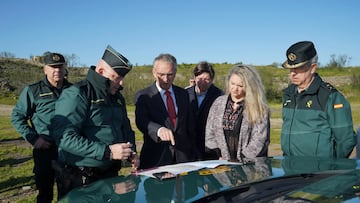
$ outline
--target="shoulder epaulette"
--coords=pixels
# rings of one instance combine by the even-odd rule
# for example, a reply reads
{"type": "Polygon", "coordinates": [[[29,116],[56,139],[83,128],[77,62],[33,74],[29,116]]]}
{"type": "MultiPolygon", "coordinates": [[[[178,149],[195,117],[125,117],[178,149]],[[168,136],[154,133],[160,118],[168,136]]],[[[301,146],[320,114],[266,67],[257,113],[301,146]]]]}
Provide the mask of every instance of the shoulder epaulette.
{"type": "Polygon", "coordinates": [[[323,82],[321,86],[323,87],[331,92],[334,92],[338,90],[334,87],[334,86],[327,82],[323,82]]]}

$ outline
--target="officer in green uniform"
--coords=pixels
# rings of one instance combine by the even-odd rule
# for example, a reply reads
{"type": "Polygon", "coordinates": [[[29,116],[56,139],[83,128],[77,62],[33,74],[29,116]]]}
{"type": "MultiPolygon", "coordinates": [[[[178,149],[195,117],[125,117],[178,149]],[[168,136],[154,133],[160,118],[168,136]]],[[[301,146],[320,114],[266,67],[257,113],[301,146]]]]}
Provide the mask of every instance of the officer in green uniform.
{"type": "Polygon", "coordinates": [[[324,82],[316,72],[318,60],[318,56],[313,43],[309,41],[301,41],[290,46],[286,53],[287,60],[281,65],[290,71],[289,77],[292,83],[284,91],[282,102],[283,105],[282,112],[283,121],[281,135],[281,145],[284,155],[293,156],[314,156],[319,157],[342,158],[349,157],[356,143],[355,134],[353,127],[352,117],[350,105],[341,93],[328,83],[324,82]]]}
{"type": "Polygon", "coordinates": [[[109,45],[96,66],[90,67],[86,79],[75,84],[64,92],[56,104],[55,111],[55,115],[52,122],[51,132],[59,147],[59,161],[53,165],[57,172],[57,177],[59,188],[59,197],[61,197],[75,187],[88,184],[101,179],[118,176],[118,172],[121,167],[122,160],[130,160],[135,171],[140,163],[136,153],[135,138],[134,132],[131,128],[127,113],[125,101],[120,91],[122,87],[124,77],[131,70],[132,66],[127,59],[109,45]]]}
{"type": "Polygon", "coordinates": [[[49,135],[49,129],[50,121],[54,113],[55,107],[55,103],[59,97],[64,88],[68,88],[71,84],[64,78],[66,65],[64,57],[60,54],[56,53],[50,53],[44,56],[44,65],[43,69],[46,76],[44,79],[25,87],[21,93],[18,101],[12,112],[11,121],[14,127],[21,135],[21,136],[33,146],[34,170],[36,186],[39,192],[37,198],[37,202],[51,202],[53,198],[53,189],[55,178],[55,173],[51,166],[51,161],[57,159],[57,148],[53,139],[49,135]]]}

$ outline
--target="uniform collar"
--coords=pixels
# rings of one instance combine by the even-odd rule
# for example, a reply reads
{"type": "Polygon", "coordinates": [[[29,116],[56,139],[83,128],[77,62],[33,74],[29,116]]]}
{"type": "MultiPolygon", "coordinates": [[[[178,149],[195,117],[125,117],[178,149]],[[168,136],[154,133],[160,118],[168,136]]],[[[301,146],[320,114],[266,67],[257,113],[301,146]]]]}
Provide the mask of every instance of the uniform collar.
{"type": "Polygon", "coordinates": [[[322,80],[320,77],[317,73],[315,73],[313,81],[311,83],[308,88],[307,88],[302,92],[306,92],[307,94],[311,94],[316,93],[321,84],[322,80]]]}
{"type": "Polygon", "coordinates": [[[106,95],[110,94],[110,80],[107,78],[101,75],[95,71],[96,66],[91,66],[88,72],[87,79],[89,82],[93,84],[94,89],[97,89],[98,92],[101,92],[101,94],[106,95]]]}
{"type": "Polygon", "coordinates": [[[293,84],[291,84],[288,88],[284,89],[284,93],[291,94],[312,94],[316,93],[320,86],[322,82],[322,80],[320,76],[316,73],[315,72],[314,79],[310,85],[307,89],[300,93],[297,92],[297,86],[293,84]]]}

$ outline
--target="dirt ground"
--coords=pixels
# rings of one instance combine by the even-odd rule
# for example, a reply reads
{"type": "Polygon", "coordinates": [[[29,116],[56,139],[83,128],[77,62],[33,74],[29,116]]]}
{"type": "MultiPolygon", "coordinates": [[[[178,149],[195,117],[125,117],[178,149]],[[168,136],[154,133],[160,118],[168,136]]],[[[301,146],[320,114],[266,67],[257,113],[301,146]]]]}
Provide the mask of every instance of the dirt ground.
{"type": "Polygon", "coordinates": [[[11,105],[6,105],[0,104],[0,115],[3,116],[10,116],[11,114],[11,110],[12,112],[13,106],[11,105]]]}

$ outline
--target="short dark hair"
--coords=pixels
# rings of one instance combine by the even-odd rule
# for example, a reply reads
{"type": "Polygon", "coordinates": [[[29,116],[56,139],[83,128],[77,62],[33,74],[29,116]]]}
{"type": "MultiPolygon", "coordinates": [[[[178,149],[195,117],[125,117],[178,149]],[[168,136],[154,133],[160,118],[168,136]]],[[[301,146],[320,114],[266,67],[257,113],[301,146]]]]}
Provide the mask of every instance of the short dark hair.
{"type": "Polygon", "coordinates": [[[205,72],[205,73],[209,73],[211,79],[213,79],[215,75],[215,72],[212,65],[209,63],[205,61],[201,61],[203,62],[199,62],[195,67],[193,71],[195,77],[196,76],[197,76],[205,72]]]}

